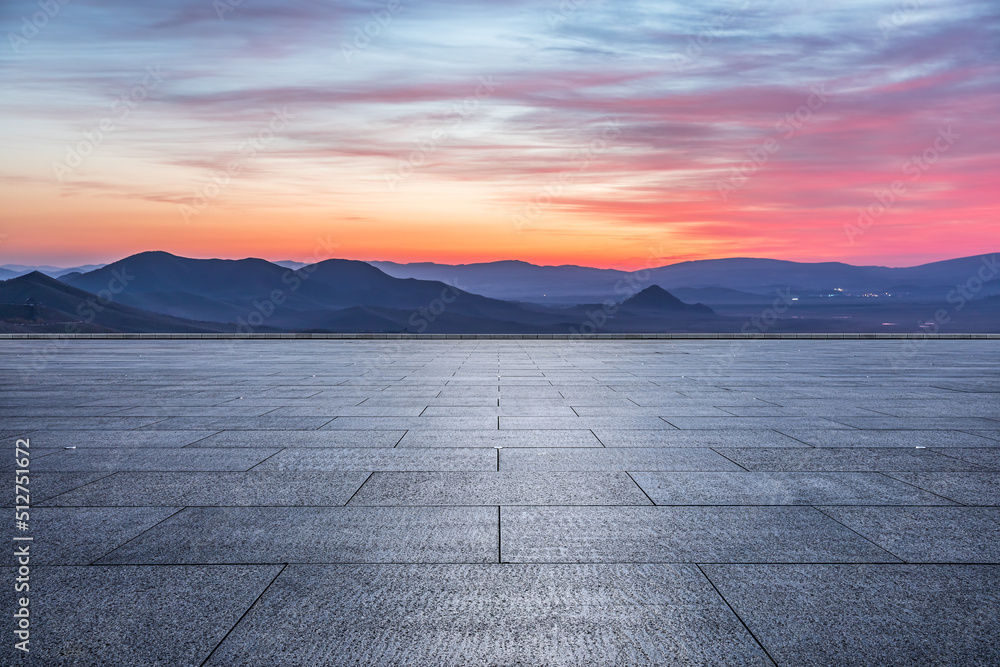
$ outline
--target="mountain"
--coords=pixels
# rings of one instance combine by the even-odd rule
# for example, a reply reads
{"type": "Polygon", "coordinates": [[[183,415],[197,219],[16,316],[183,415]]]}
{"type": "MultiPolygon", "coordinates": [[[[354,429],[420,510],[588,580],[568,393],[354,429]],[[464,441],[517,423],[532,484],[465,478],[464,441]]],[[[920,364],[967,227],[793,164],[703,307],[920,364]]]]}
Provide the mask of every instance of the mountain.
{"type": "Polygon", "coordinates": [[[0,279],[5,279],[20,275],[24,275],[33,271],[37,271],[51,277],[57,278],[69,273],[91,271],[105,265],[98,264],[87,265],[69,268],[65,268],[45,265],[41,266],[15,265],[9,264],[0,266],[0,279]]]}
{"type": "Polygon", "coordinates": [[[617,293],[614,286],[629,277],[626,272],[569,265],[559,266],[539,266],[516,260],[508,260],[478,264],[449,265],[430,263],[401,264],[375,261],[369,263],[394,277],[445,281],[476,293],[500,299],[557,305],[568,305],[603,300],[610,297],[618,297],[627,292],[620,284],[617,293]]]}
{"type": "Polygon", "coordinates": [[[66,283],[95,293],[114,285],[121,303],[187,319],[209,320],[245,330],[265,326],[288,330],[451,332],[485,332],[497,329],[503,321],[515,328],[549,331],[566,330],[560,314],[534,311],[509,302],[476,295],[438,281],[393,278],[366,262],[332,259],[293,270],[259,259],[227,260],[182,258],[161,251],[137,254],[88,273],[63,276],[66,283]]]}
{"type": "Polygon", "coordinates": [[[710,316],[715,314],[712,309],[700,303],[694,304],[687,304],[657,285],[653,285],[622,302],[619,309],[626,312],[647,313],[651,312],[662,313],[675,313],[694,314],[706,316],[710,316]]]}
{"type": "Polygon", "coordinates": [[[116,303],[112,295],[110,300],[74,287],[36,271],[0,283],[0,332],[50,332],[54,333],[99,332],[171,332],[186,333],[220,331],[219,327],[204,323],[180,319],[138,309],[116,303]]]}
{"type": "MultiPolygon", "coordinates": [[[[683,290],[724,290],[700,299],[711,306],[735,303],[754,303],[754,298],[744,296],[733,302],[733,292],[773,298],[778,290],[791,291],[804,297],[834,294],[841,296],[881,294],[929,302],[942,300],[955,285],[963,284],[997,259],[994,253],[903,268],[851,265],[837,262],[809,263],[753,258],[738,258],[692,261],[641,270],[632,273],[575,266],[539,266],[513,261],[506,261],[466,265],[372,263],[397,278],[414,277],[435,280],[447,279],[471,291],[496,298],[554,305],[590,302],[619,297],[637,284],[654,284],[677,293],[683,290]]],[[[987,283],[984,294],[1000,294],[1000,279],[987,283]]]]}

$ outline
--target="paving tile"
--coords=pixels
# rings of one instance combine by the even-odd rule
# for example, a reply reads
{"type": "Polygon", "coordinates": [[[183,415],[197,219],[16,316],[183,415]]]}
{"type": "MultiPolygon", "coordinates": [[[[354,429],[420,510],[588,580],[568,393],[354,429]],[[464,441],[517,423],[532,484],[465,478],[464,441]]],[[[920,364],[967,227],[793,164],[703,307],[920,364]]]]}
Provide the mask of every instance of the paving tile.
{"type": "Polygon", "coordinates": [[[768,430],[695,430],[689,431],[667,430],[594,429],[594,433],[606,447],[759,447],[808,447],[809,445],[777,432],[768,430]]]}
{"type": "Polygon", "coordinates": [[[218,430],[316,430],[331,420],[327,417],[273,417],[266,415],[261,417],[231,417],[227,418],[213,417],[171,417],[147,426],[144,430],[182,430],[186,429],[197,430],[213,429],[218,430]]]}
{"type": "Polygon", "coordinates": [[[932,447],[996,447],[988,438],[956,431],[936,431],[898,430],[894,431],[832,430],[816,430],[782,429],[782,433],[815,447],[906,447],[913,448],[917,446],[932,447]]]}
{"type": "Polygon", "coordinates": [[[678,416],[669,418],[669,423],[682,430],[709,429],[769,429],[785,431],[791,429],[838,429],[849,430],[855,427],[835,422],[821,417],[692,417],[678,416]]]}
{"type": "Polygon", "coordinates": [[[49,506],[88,506],[111,507],[160,506],[343,506],[368,477],[366,472],[343,471],[339,472],[135,472],[117,473],[47,501],[49,506]]]}
{"type": "Polygon", "coordinates": [[[504,472],[563,471],[732,471],[742,470],[739,466],[708,448],[507,448],[500,452],[500,470],[504,472]]]}
{"type": "Polygon", "coordinates": [[[350,506],[485,505],[650,505],[649,500],[627,474],[621,472],[595,473],[554,472],[548,473],[517,472],[375,472],[350,501],[350,506]]]}
{"type": "Polygon", "coordinates": [[[1000,473],[992,472],[937,472],[903,473],[886,473],[891,477],[965,505],[980,506],[1000,506],[1000,473]]]}
{"type": "Polygon", "coordinates": [[[817,507],[822,511],[906,562],[973,563],[1000,563],[1000,507],[817,507]]]}
{"type": "Polygon", "coordinates": [[[858,472],[867,471],[982,470],[981,466],[928,449],[902,448],[823,448],[714,448],[720,454],[751,471],[835,471],[858,472]]]}
{"type": "Polygon", "coordinates": [[[510,431],[489,431],[461,430],[442,432],[430,430],[412,430],[407,432],[399,442],[398,447],[487,447],[491,448],[502,447],[575,447],[603,447],[601,442],[590,429],[574,430],[510,431]]]}
{"type": "Polygon", "coordinates": [[[102,563],[480,563],[496,562],[498,557],[498,512],[496,507],[400,508],[241,507],[237,508],[187,508],[103,558],[102,563]]]}
{"type": "Polygon", "coordinates": [[[846,417],[837,419],[838,422],[861,429],[870,430],[935,430],[988,429],[1000,427],[1000,422],[980,417],[951,417],[947,418],[935,417],[922,418],[918,417],[846,417]]]}
{"type": "MultiPolygon", "coordinates": [[[[30,495],[31,505],[37,505],[54,497],[108,476],[113,473],[103,472],[46,472],[30,473],[30,495]]],[[[13,499],[12,495],[7,496],[9,502],[13,499]]]]}
{"type": "Polygon", "coordinates": [[[455,430],[472,429],[493,430],[497,428],[497,417],[436,417],[424,416],[422,417],[338,417],[323,426],[323,430],[404,430],[413,429],[436,430],[455,430]]]}
{"type": "Polygon", "coordinates": [[[949,456],[957,458],[985,469],[1000,472],[1000,447],[994,448],[942,448],[939,452],[949,456]]]}
{"type": "Polygon", "coordinates": [[[538,430],[561,429],[565,430],[580,429],[604,429],[611,428],[634,429],[652,429],[675,430],[674,426],[655,416],[619,417],[606,417],[593,416],[589,417],[500,417],[500,430],[538,430]]]}
{"type": "Polygon", "coordinates": [[[897,562],[896,558],[811,507],[501,507],[501,554],[504,562],[608,562],[613,563],[676,562],[897,562]]]}
{"type": "Polygon", "coordinates": [[[222,431],[193,443],[191,448],[251,447],[278,448],[351,448],[370,447],[393,448],[407,431],[395,431],[364,430],[358,431],[344,430],[342,431],[286,431],[282,432],[262,431],[222,431]]]}
{"type": "Polygon", "coordinates": [[[778,664],[809,666],[843,665],[848,666],[972,665],[981,666],[1000,664],[1000,616],[993,612],[1000,606],[1000,567],[993,565],[770,565],[707,565],[702,567],[721,593],[778,664]]]}
{"type": "Polygon", "coordinates": [[[178,431],[161,430],[146,431],[54,430],[32,431],[29,436],[33,446],[44,447],[123,447],[131,448],[144,447],[183,447],[203,439],[217,432],[213,430],[195,431],[190,430],[178,431]]]}
{"type": "Polygon", "coordinates": [[[273,470],[279,471],[340,470],[377,471],[497,471],[497,450],[482,448],[400,448],[393,449],[367,448],[297,449],[286,449],[257,466],[254,470],[262,472],[273,470]]]}
{"type": "Polygon", "coordinates": [[[688,565],[599,565],[443,566],[434,565],[354,566],[295,565],[288,567],[214,654],[208,665],[260,664],[287,665],[383,664],[400,665],[592,665],[603,664],[766,665],[772,664],[696,567],[688,565]],[[487,597],[474,591],[491,591],[487,597]]]}
{"type": "MultiPolygon", "coordinates": [[[[30,659],[10,657],[7,664],[64,665],[102,667],[110,665],[169,665],[179,667],[199,667],[280,571],[280,566],[245,565],[241,566],[87,567],[38,567],[31,570],[31,614],[30,659]]],[[[5,616],[12,616],[14,595],[10,595],[3,601],[5,616]]],[[[12,656],[14,649],[9,645],[4,648],[5,656],[12,656]]]]}
{"type": "Polygon", "coordinates": [[[636,482],[657,505],[801,505],[828,504],[869,505],[944,505],[952,504],[947,500],[891,479],[879,473],[761,472],[637,472],[632,475],[636,482]]]}
{"type": "MultiPolygon", "coordinates": [[[[86,565],[97,559],[178,511],[181,507],[79,508],[49,507],[33,507],[30,511],[31,565],[86,565]]],[[[12,566],[17,564],[13,548],[4,550],[0,565],[12,566]]],[[[11,540],[20,533],[15,533],[13,525],[5,525],[3,532],[8,544],[19,545],[11,540]]]]}
{"type": "Polygon", "coordinates": [[[255,449],[135,448],[98,448],[90,447],[71,450],[59,450],[53,455],[32,463],[32,468],[38,472],[104,471],[246,471],[280,450],[259,448],[255,449]]]}

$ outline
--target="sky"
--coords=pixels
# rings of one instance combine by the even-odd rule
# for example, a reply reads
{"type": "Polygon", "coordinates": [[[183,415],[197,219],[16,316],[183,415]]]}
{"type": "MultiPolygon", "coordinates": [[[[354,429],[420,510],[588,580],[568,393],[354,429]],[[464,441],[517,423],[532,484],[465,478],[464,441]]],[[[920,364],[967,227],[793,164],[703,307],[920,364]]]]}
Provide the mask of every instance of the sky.
{"type": "Polygon", "coordinates": [[[1000,5],[995,0],[782,2],[743,0],[708,2],[560,0],[377,0],[177,0],[154,4],[120,0],[5,0],[0,6],[0,189],[0,263],[73,265],[108,262],[149,249],[189,256],[309,261],[329,258],[456,263],[519,259],[536,263],[632,268],[731,256],[903,266],[1000,250],[1000,125],[1000,5]]]}

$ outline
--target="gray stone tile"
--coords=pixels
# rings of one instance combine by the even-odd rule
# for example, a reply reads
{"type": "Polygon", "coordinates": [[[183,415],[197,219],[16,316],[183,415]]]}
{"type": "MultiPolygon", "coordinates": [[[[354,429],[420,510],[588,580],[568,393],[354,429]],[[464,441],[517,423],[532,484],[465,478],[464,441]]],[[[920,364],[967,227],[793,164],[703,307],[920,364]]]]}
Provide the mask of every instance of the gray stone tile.
{"type": "Polygon", "coordinates": [[[124,447],[128,448],[147,447],[183,447],[201,440],[218,432],[214,430],[196,431],[189,430],[179,431],[160,430],[154,431],[110,431],[88,430],[55,430],[51,431],[31,431],[30,438],[33,446],[44,447],[124,447]]]}
{"type": "Polygon", "coordinates": [[[519,665],[676,664],[723,666],[772,664],[694,565],[669,565],[379,566],[293,566],[286,570],[215,653],[209,665],[261,664],[286,665],[384,664],[399,665],[519,665]],[[489,595],[476,595],[474,591],[490,591],[489,595]],[[272,641],[275,635],[286,638],[280,642],[272,641]]]}
{"type": "Polygon", "coordinates": [[[947,455],[975,465],[987,470],[997,471],[1000,472],[1000,447],[994,448],[942,448],[939,452],[947,455]]]}
{"type": "Polygon", "coordinates": [[[678,416],[669,418],[669,423],[682,430],[719,429],[768,429],[784,431],[792,429],[851,429],[855,427],[838,423],[821,417],[687,417],[678,416]]]}
{"type": "Polygon", "coordinates": [[[778,664],[809,666],[843,665],[854,666],[966,665],[983,667],[1000,663],[1000,616],[993,612],[1000,606],[1000,566],[988,565],[705,565],[704,571],[778,664]]]}
{"type": "Polygon", "coordinates": [[[896,558],[811,507],[501,507],[501,553],[503,562],[607,562],[611,563],[670,562],[897,562],[896,558]]]}
{"type": "Polygon", "coordinates": [[[254,449],[138,448],[97,448],[91,447],[72,450],[59,450],[53,455],[32,464],[32,468],[38,472],[104,471],[246,471],[280,450],[277,449],[254,449]]]}
{"type": "Polygon", "coordinates": [[[516,448],[509,448],[500,451],[500,470],[504,472],[563,471],[738,471],[742,468],[708,448],[516,448]]]}
{"type": "Polygon", "coordinates": [[[497,429],[497,417],[436,417],[424,416],[422,417],[338,417],[324,426],[322,430],[406,430],[410,429],[427,430],[455,430],[472,429],[493,430],[497,429]]]}
{"type": "MultiPolygon", "coordinates": [[[[31,565],[86,565],[136,536],[177,511],[180,507],[89,508],[35,507],[30,510],[30,531],[26,533],[17,533],[12,525],[4,525],[3,533],[7,538],[8,544],[19,545],[11,539],[16,536],[29,535],[33,538],[30,549],[31,565]]],[[[13,548],[4,550],[0,565],[12,566],[17,564],[13,548]]]]}
{"type": "Polygon", "coordinates": [[[945,499],[898,482],[879,473],[761,472],[635,472],[632,477],[657,505],[808,505],[821,504],[874,505],[943,505],[951,504],[945,499]]]}
{"type": "Polygon", "coordinates": [[[48,501],[49,506],[88,506],[111,507],[160,506],[343,506],[368,477],[366,472],[338,472],[135,472],[117,473],[48,501]]]}
{"type": "Polygon", "coordinates": [[[183,430],[187,429],[196,430],[212,429],[217,430],[316,430],[331,420],[326,417],[273,417],[266,415],[261,417],[231,417],[227,418],[213,417],[176,417],[166,418],[157,423],[147,426],[145,430],[183,430]]]}
{"type": "Polygon", "coordinates": [[[13,430],[21,429],[38,430],[103,430],[125,430],[134,429],[155,424],[164,418],[158,417],[149,418],[145,417],[11,417],[4,420],[4,427],[13,430]]]}
{"type": "Polygon", "coordinates": [[[498,557],[498,513],[496,507],[396,508],[241,507],[237,508],[188,508],[103,558],[101,563],[495,563],[498,557]]]}
{"type": "Polygon", "coordinates": [[[410,430],[399,442],[398,447],[487,447],[491,448],[502,447],[545,447],[549,448],[562,447],[580,448],[585,447],[602,447],[601,443],[591,430],[576,430],[507,431],[489,430],[485,431],[463,430],[441,432],[430,430],[410,430]]]}
{"type": "MultiPolygon", "coordinates": [[[[30,493],[31,505],[36,505],[41,502],[48,500],[54,497],[110,475],[108,472],[39,472],[29,474],[30,484],[30,493]]],[[[13,496],[8,496],[9,500],[13,500],[13,496]]]]}
{"type": "Polygon", "coordinates": [[[328,419],[344,416],[383,417],[417,417],[427,408],[426,403],[415,405],[411,402],[409,404],[390,407],[371,406],[366,403],[359,406],[338,406],[318,405],[283,407],[279,407],[267,412],[268,416],[284,417],[324,416],[328,419]]]}
{"type": "Polygon", "coordinates": [[[846,417],[837,419],[838,422],[864,430],[948,430],[971,429],[986,429],[997,428],[1000,424],[993,420],[977,417],[929,417],[925,418],[913,417],[846,417]]]}
{"type": "Polygon", "coordinates": [[[822,511],[906,562],[973,563],[1000,563],[1000,508],[990,507],[817,507],[822,511]]]}
{"type": "Polygon", "coordinates": [[[578,416],[572,407],[559,405],[538,406],[540,405],[500,406],[495,405],[486,407],[428,406],[421,416],[460,417],[487,417],[491,418],[504,417],[538,417],[542,418],[555,417],[565,417],[574,418],[578,416]]]}
{"type": "Polygon", "coordinates": [[[797,471],[860,472],[865,471],[982,470],[980,466],[929,449],[903,448],[825,448],[715,448],[719,453],[749,470],[756,471],[797,471]]]}
{"type": "Polygon", "coordinates": [[[518,472],[495,472],[375,472],[350,501],[351,506],[478,505],[650,505],[648,499],[626,473],[593,473],[554,472],[546,473],[518,472]]]}
{"type": "Polygon", "coordinates": [[[595,429],[594,433],[606,447],[779,447],[809,447],[803,443],[778,432],[767,430],[694,430],[688,431],[668,430],[595,429]]]}
{"type": "Polygon", "coordinates": [[[406,432],[369,430],[365,431],[324,431],[286,431],[282,432],[264,431],[223,431],[192,444],[191,448],[251,447],[278,448],[354,448],[367,447],[392,448],[397,444],[406,432]]]}
{"type": "Polygon", "coordinates": [[[580,406],[574,405],[573,410],[580,416],[586,417],[601,416],[621,416],[625,417],[636,416],[655,416],[667,419],[672,416],[681,416],[726,417],[732,415],[726,411],[713,406],[698,405],[692,406],[658,406],[648,407],[633,405],[631,407],[625,406],[608,406],[600,405],[580,406]]]}
{"type": "Polygon", "coordinates": [[[1000,506],[1000,473],[992,472],[921,472],[919,473],[886,473],[894,478],[962,504],[976,506],[1000,506]]]}
{"type": "Polygon", "coordinates": [[[605,417],[594,416],[590,417],[500,417],[500,430],[541,430],[560,429],[564,430],[581,429],[606,429],[610,428],[633,429],[652,429],[675,430],[674,426],[655,416],[617,417],[605,417]]]}
{"type": "Polygon", "coordinates": [[[261,472],[273,470],[280,471],[338,470],[379,471],[495,471],[497,467],[497,450],[482,448],[401,448],[392,449],[369,448],[287,449],[270,458],[254,469],[261,472]]]}
{"type": "Polygon", "coordinates": [[[782,433],[815,447],[906,447],[913,448],[917,446],[932,447],[975,447],[980,446],[989,447],[996,446],[989,439],[956,431],[936,431],[898,430],[894,431],[830,430],[788,430],[782,429],[782,433]]]}
{"type": "MultiPolygon", "coordinates": [[[[11,664],[104,667],[110,665],[169,665],[179,667],[199,667],[279,572],[281,566],[243,566],[85,567],[40,567],[31,569],[31,614],[30,659],[15,658],[10,644],[3,649],[11,664]]],[[[8,619],[13,613],[13,594],[2,601],[8,619]]]]}

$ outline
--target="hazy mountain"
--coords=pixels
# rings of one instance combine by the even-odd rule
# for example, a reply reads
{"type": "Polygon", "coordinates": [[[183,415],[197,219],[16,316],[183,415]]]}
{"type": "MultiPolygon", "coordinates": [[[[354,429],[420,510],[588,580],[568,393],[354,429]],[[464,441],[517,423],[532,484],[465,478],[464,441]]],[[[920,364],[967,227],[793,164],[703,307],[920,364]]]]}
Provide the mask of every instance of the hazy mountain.
{"type": "Polygon", "coordinates": [[[666,313],[673,314],[680,313],[707,316],[714,315],[714,310],[700,303],[694,304],[687,304],[657,285],[653,285],[643,290],[637,294],[623,301],[620,306],[620,310],[639,314],[656,313],[666,313]]]}
{"type": "Polygon", "coordinates": [[[202,332],[219,331],[218,327],[209,324],[180,319],[145,311],[102,299],[95,295],[73,287],[39,272],[33,272],[0,283],[0,330],[7,332],[52,332],[56,333],[95,332],[202,332]]]}
{"type": "Polygon", "coordinates": [[[252,329],[262,325],[289,330],[380,330],[422,332],[466,327],[470,332],[495,330],[503,323],[552,331],[563,323],[558,314],[533,312],[513,303],[472,294],[437,281],[393,278],[366,262],[331,259],[296,270],[281,267],[261,259],[230,260],[181,258],[161,251],[138,254],[91,272],[64,276],[66,283],[95,293],[116,288],[118,302],[182,318],[206,320],[234,325],[245,323],[252,329]]]}
{"type": "Polygon", "coordinates": [[[37,271],[46,275],[57,278],[70,273],[92,271],[105,265],[99,264],[86,265],[68,268],[44,265],[40,266],[31,266],[25,265],[7,264],[0,267],[0,280],[27,274],[33,271],[37,271]]]}
{"type": "MultiPolygon", "coordinates": [[[[908,268],[857,266],[841,263],[803,263],[771,259],[737,258],[684,262],[631,273],[575,266],[539,266],[513,261],[458,265],[423,263],[416,264],[372,263],[394,276],[451,281],[470,291],[497,298],[553,304],[564,304],[600,301],[610,297],[620,300],[623,295],[653,283],[680,295],[684,289],[723,290],[704,294],[700,300],[711,306],[733,303],[753,303],[755,299],[743,296],[733,302],[733,290],[743,295],[773,296],[778,289],[791,290],[803,296],[824,294],[855,295],[891,293],[900,297],[928,301],[943,300],[948,291],[974,277],[995,255],[990,254],[937,262],[908,268]]],[[[1000,279],[987,283],[984,294],[1000,293],[1000,279]]]]}

